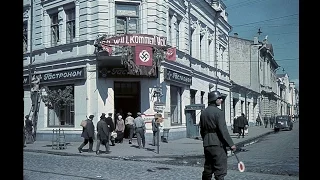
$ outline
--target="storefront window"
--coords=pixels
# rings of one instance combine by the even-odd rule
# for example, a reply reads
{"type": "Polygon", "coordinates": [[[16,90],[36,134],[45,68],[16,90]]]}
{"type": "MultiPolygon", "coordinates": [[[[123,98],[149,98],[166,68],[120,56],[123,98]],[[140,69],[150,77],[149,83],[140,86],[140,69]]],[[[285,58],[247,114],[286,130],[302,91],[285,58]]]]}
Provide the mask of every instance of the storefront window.
{"type": "Polygon", "coordinates": [[[181,123],[182,114],[181,107],[181,94],[182,92],[180,87],[170,85],[170,95],[171,113],[171,124],[174,125],[180,125],[181,123]]]}
{"type": "MultiPolygon", "coordinates": [[[[70,126],[74,127],[75,123],[74,122],[74,90],[71,93],[72,100],[70,101],[72,102],[67,105],[60,105],[60,106],[56,104],[51,108],[48,108],[48,127],[65,126],[70,126]]],[[[60,92],[58,91],[63,91],[67,86],[71,86],[73,90],[73,85],[65,85],[63,86],[55,86],[49,87],[50,90],[54,90],[58,93],[60,92]]],[[[63,97],[61,96],[61,98],[65,98],[63,97]]]]}

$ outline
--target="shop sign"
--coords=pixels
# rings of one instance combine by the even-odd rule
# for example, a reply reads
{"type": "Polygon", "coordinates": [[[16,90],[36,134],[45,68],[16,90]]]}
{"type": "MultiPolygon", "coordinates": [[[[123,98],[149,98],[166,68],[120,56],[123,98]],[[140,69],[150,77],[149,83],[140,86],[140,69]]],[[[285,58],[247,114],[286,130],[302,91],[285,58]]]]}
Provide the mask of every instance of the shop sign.
{"type": "MultiPolygon", "coordinates": [[[[127,68],[123,67],[104,67],[99,69],[99,77],[104,78],[118,78],[135,77],[143,77],[143,76],[147,77],[146,75],[137,75],[129,74],[129,72],[127,68]]],[[[149,76],[148,77],[157,77],[157,71],[154,72],[154,73],[149,76]]]]}
{"type": "Polygon", "coordinates": [[[146,45],[151,46],[155,46],[166,47],[167,45],[167,39],[168,38],[155,35],[141,34],[124,34],[126,35],[122,35],[113,37],[106,38],[101,40],[101,45],[104,46],[112,46],[116,45],[127,46],[146,45]]]}
{"type": "Polygon", "coordinates": [[[157,112],[162,113],[164,111],[165,107],[165,103],[159,102],[154,102],[154,111],[157,112]]]}
{"type": "Polygon", "coordinates": [[[179,83],[188,85],[192,85],[192,77],[175,71],[168,69],[164,69],[164,79],[169,81],[173,81],[179,83]]]}
{"type": "Polygon", "coordinates": [[[205,105],[203,104],[193,104],[185,106],[185,110],[204,110],[205,109],[205,105]]]}
{"type": "MultiPolygon", "coordinates": [[[[75,69],[65,70],[60,71],[43,73],[39,74],[34,74],[40,78],[40,84],[52,82],[56,82],[63,81],[81,79],[85,79],[86,77],[85,72],[85,68],[79,68],[75,69]]],[[[29,85],[29,75],[25,75],[27,76],[23,76],[23,84],[24,86],[29,85]]]]}

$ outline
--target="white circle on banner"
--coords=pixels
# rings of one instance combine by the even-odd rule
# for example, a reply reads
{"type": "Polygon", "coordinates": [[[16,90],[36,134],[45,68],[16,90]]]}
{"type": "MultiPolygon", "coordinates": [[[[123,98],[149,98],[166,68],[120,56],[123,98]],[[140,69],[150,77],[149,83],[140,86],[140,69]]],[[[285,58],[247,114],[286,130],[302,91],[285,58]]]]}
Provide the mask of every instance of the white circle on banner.
{"type": "Polygon", "coordinates": [[[148,62],[150,59],[150,55],[148,51],[144,50],[143,50],[139,53],[139,57],[142,62],[148,62]]]}

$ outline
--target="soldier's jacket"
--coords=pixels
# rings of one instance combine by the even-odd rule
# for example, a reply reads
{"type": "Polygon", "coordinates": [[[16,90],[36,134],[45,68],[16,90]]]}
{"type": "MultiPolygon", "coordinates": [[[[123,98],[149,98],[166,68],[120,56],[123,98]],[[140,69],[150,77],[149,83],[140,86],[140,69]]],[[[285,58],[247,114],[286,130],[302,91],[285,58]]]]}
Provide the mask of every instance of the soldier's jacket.
{"type": "Polygon", "coordinates": [[[199,124],[200,126],[200,133],[202,137],[203,141],[203,147],[215,145],[223,145],[227,147],[230,147],[234,145],[234,144],[229,134],[225,120],[223,111],[220,109],[214,104],[209,104],[207,108],[206,109],[202,111],[199,124]]]}

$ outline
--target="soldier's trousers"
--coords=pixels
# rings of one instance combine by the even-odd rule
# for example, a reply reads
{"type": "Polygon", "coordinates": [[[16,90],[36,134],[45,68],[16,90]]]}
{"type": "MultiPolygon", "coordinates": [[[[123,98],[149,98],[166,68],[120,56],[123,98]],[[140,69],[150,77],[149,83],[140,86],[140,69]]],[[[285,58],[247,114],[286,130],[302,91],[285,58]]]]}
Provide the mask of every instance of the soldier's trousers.
{"type": "Polygon", "coordinates": [[[204,147],[205,161],[204,166],[204,170],[202,174],[202,180],[211,180],[212,178],[213,173],[214,175],[215,180],[224,180],[224,178],[227,174],[227,152],[225,148],[221,146],[207,146],[209,147],[204,147]]]}

